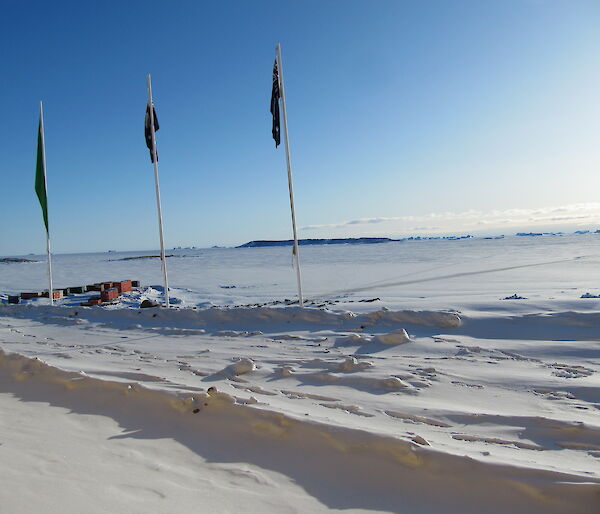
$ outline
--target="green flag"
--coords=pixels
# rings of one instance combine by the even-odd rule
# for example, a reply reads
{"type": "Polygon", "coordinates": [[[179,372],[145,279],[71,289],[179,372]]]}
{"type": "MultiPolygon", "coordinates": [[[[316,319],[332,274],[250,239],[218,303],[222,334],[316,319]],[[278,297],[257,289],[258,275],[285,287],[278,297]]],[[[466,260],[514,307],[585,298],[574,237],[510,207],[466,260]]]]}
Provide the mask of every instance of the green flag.
{"type": "Polygon", "coordinates": [[[47,233],[49,233],[48,220],[46,186],[45,167],[44,144],[43,124],[41,111],[40,116],[38,135],[36,172],[35,177],[35,190],[39,200],[47,233]]]}

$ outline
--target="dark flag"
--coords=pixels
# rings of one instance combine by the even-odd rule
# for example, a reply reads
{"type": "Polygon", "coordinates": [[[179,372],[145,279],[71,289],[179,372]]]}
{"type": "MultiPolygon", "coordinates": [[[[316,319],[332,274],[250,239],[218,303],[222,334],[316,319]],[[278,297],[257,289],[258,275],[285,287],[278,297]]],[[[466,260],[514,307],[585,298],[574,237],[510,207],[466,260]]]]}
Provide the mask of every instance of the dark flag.
{"type": "Polygon", "coordinates": [[[272,136],[275,141],[276,147],[280,144],[280,114],[279,101],[280,97],[279,78],[277,59],[275,59],[273,70],[273,80],[271,101],[270,110],[273,118],[272,125],[272,136]]]}
{"type": "MultiPolygon", "coordinates": [[[[152,147],[152,131],[150,115],[150,110],[149,105],[147,105],[145,117],[145,136],[146,144],[150,152],[150,157],[152,162],[154,162],[152,147]]],[[[154,130],[155,132],[159,130],[159,124],[154,106],[152,106],[154,121],[154,130]]],[[[158,159],[158,151],[156,154],[158,159]]]]}

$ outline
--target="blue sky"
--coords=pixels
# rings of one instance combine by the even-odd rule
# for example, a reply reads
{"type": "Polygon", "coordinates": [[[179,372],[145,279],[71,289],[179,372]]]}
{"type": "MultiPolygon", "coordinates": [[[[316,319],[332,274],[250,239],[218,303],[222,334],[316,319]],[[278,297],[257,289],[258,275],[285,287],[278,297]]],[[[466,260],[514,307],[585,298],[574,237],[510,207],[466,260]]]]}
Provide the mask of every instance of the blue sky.
{"type": "Polygon", "coordinates": [[[269,102],[275,42],[282,42],[297,210],[301,237],[394,236],[436,233],[509,233],[521,228],[600,227],[600,4],[596,1],[324,1],[24,2],[5,0],[0,25],[0,42],[4,50],[0,86],[0,163],[2,218],[0,222],[0,256],[45,251],[42,217],[33,189],[38,101],[44,100],[45,114],[50,227],[55,252],[157,248],[158,241],[152,169],[143,137],[143,117],[146,99],[145,73],[152,72],[155,103],[161,126],[157,139],[167,247],[239,244],[254,239],[291,237],[283,146],[276,150],[270,132],[269,102]]]}

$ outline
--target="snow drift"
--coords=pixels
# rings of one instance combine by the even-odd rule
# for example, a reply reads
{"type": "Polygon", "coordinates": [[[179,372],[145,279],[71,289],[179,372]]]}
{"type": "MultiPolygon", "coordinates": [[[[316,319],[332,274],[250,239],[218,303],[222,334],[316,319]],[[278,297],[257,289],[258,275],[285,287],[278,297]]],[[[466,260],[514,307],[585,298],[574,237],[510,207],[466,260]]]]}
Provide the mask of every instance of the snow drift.
{"type": "Polygon", "coordinates": [[[210,459],[243,459],[288,475],[331,508],[359,508],[414,512],[515,512],[582,513],[593,512],[600,500],[600,483],[596,480],[563,474],[482,463],[472,459],[440,453],[422,445],[376,435],[359,430],[336,428],[238,404],[233,396],[217,392],[175,395],[145,388],[136,384],[118,383],[92,378],[80,373],[65,372],[42,361],[0,351],[0,383],[4,391],[9,391],[26,401],[43,400],[81,413],[100,414],[114,418],[131,437],[153,438],[170,437],[200,453],[207,453],[210,459]]]}

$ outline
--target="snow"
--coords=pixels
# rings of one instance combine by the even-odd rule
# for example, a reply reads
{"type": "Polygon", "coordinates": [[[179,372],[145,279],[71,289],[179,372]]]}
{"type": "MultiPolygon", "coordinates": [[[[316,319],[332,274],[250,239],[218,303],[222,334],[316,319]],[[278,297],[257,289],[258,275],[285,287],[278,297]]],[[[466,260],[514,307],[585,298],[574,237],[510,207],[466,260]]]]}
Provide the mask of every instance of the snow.
{"type": "Polygon", "coordinates": [[[410,342],[410,338],[404,328],[402,328],[387,334],[383,334],[376,336],[373,340],[374,342],[383,344],[388,345],[398,345],[410,342]]]}
{"type": "MultiPolygon", "coordinates": [[[[142,280],[143,288],[106,307],[80,307],[85,295],[64,299],[51,308],[44,299],[0,307],[0,455],[4,455],[0,501],[12,513],[44,510],[46,496],[59,512],[153,511],[237,511],[242,508],[258,512],[347,510],[397,512],[594,512],[600,504],[600,348],[600,237],[595,235],[401,242],[378,245],[302,247],[307,308],[294,306],[294,278],[288,248],[176,250],[168,262],[176,308],[138,309],[141,298],[161,300],[160,265],[157,260],[119,261],[130,254],[57,255],[58,287],[129,278],[142,280]],[[518,290],[519,301],[502,300],[518,290]]],[[[0,264],[0,291],[11,294],[44,287],[44,262],[0,264]]]]}
{"type": "Polygon", "coordinates": [[[256,369],[256,365],[251,359],[247,358],[240,358],[239,360],[228,366],[221,372],[227,376],[233,375],[234,376],[250,373],[256,369]]]}

